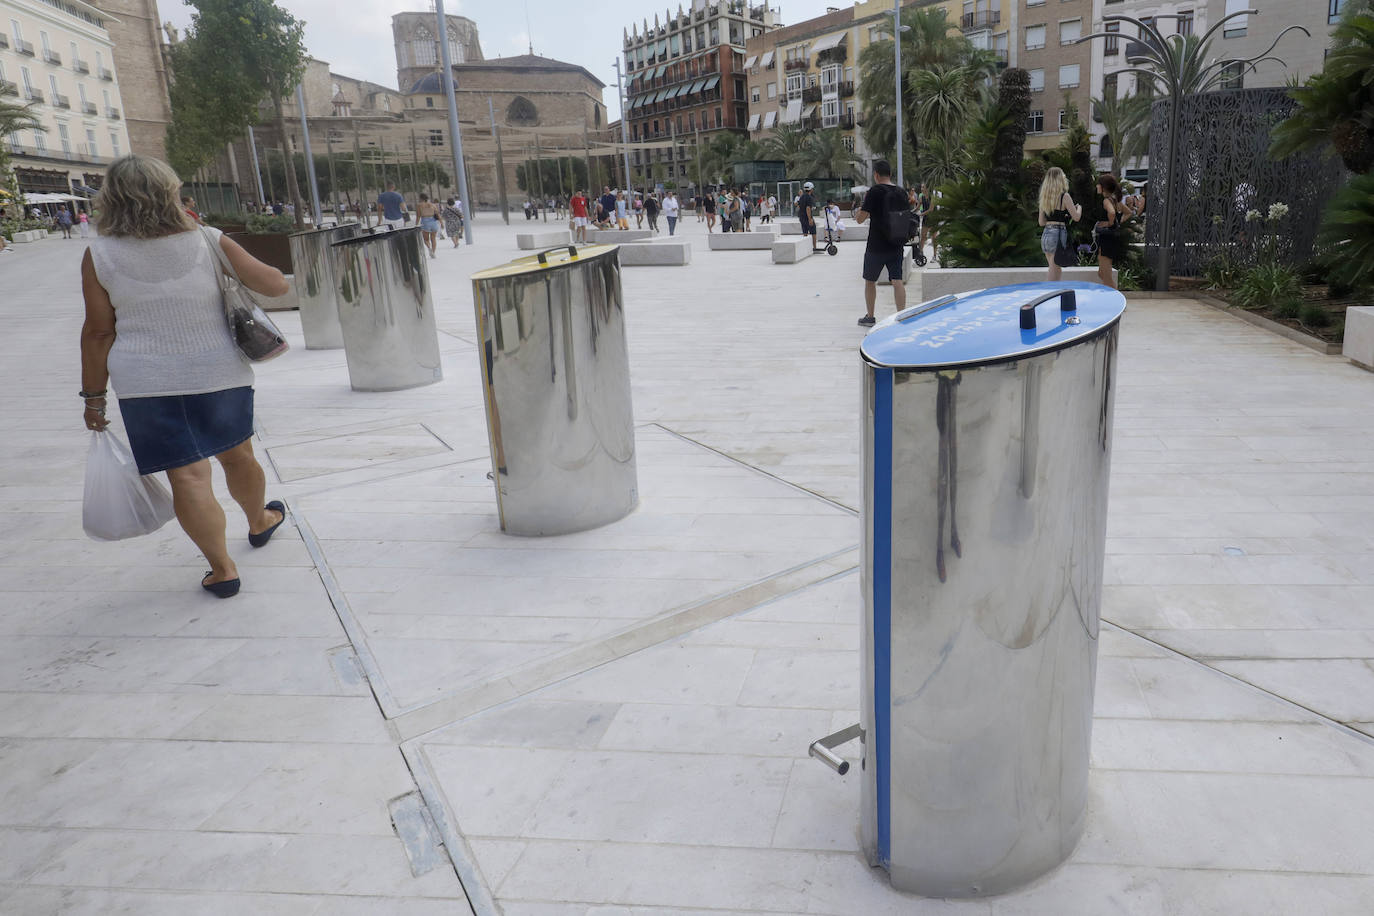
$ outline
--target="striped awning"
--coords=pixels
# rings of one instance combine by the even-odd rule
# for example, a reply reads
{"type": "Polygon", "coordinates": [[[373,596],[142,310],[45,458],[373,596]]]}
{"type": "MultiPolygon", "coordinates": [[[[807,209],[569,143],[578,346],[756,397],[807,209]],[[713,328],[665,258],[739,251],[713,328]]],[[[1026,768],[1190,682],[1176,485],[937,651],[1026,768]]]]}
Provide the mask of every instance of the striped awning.
{"type": "Polygon", "coordinates": [[[847,32],[839,32],[824,37],[815,43],[810,50],[813,52],[817,52],[829,50],[838,46],[847,36],[847,32]]]}
{"type": "Polygon", "coordinates": [[[750,116],[747,126],[747,129],[752,131],[759,128],[761,117],[759,114],[754,114],[750,116]]]}
{"type": "Polygon", "coordinates": [[[769,50],[762,55],[759,64],[761,67],[766,68],[772,65],[775,57],[775,51],[769,50]]]}
{"type": "Polygon", "coordinates": [[[777,122],[777,111],[769,111],[764,114],[762,125],[762,129],[770,129],[776,126],[777,122]]]}
{"type": "Polygon", "coordinates": [[[801,99],[788,100],[786,108],[780,121],[784,124],[794,124],[799,122],[801,118],[801,99]]]}
{"type": "Polygon", "coordinates": [[[719,74],[708,78],[702,88],[702,91],[706,91],[711,89],[718,85],[720,81],[719,74]]]}
{"type": "Polygon", "coordinates": [[[754,66],[758,59],[758,55],[752,55],[747,57],[743,65],[744,69],[748,70],[754,66]]]}
{"type": "Polygon", "coordinates": [[[696,93],[701,90],[705,82],[704,80],[697,80],[692,84],[688,90],[689,93],[696,93]]]}

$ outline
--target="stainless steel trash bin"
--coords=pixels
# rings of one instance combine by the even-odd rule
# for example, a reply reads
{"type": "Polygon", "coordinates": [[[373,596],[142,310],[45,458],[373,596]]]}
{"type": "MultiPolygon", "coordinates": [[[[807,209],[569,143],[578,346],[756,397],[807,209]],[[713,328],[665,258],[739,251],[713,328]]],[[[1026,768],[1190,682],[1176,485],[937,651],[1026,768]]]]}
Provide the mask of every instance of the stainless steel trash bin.
{"type": "Polygon", "coordinates": [[[356,222],[295,233],[289,239],[295,287],[306,349],[334,349],[343,347],[342,331],[339,319],[330,247],[333,242],[357,236],[362,230],[356,222]]]}
{"type": "Polygon", "coordinates": [[[332,243],[330,249],[344,349],[352,389],[362,391],[387,391],[427,385],[443,378],[425,254],[418,228],[357,236],[332,243]]]}
{"type": "Polygon", "coordinates": [[[895,888],[937,898],[1001,894],[1058,866],[1072,851],[1084,826],[1105,532],[1118,329],[1126,303],[1120,293],[1093,283],[1026,283],[947,297],[906,310],[876,326],[861,346],[864,368],[863,664],[861,733],[864,737],[861,837],[869,862],[885,867],[895,888]]]}
{"type": "Polygon", "coordinates": [[[612,522],[629,513],[638,502],[633,421],[618,246],[562,247],[478,273],[472,277],[493,470],[502,529],[512,535],[553,535],[583,530],[612,522]]]}

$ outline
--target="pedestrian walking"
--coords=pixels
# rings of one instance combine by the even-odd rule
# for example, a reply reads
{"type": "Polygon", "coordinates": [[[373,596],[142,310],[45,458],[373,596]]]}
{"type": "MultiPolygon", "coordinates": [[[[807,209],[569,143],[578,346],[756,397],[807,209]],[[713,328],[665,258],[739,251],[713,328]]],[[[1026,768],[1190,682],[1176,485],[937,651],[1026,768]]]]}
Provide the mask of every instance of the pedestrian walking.
{"type": "Polygon", "coordinates": [[[667,222],[670,238],[675,234],[675,228],[679,218],[680,206],[674,191],[669,191],[663,205],[663,212],[667,222]]]}
{"type": "MultiPolygon", "coordinates": [[[[891,238],[888,214],[909,209],[908,192],[891,182],[891,166],[886,160],[880,159],[873,163],[873,185],[867,192],[860,208],[853,215],[857,224],[872,220],[866,245],[862,276],[865,282],[865,296],[866,314],[857,321],[860,326],[871,327],[875,325],[876,283],[885,268],[892,286],[896,310],[901,311],[905,306],[905,293],[903,277],[905,238],[891,238]]],[[[810,182],[803,188],[810,188],[810,182]]]]}
{"type": "Polygon", "coordinates": [[[633,201],[633,207],[636,224],[636,229],[642,229],[645,215],[645,203],[643,199],[640,195],[636,194],[633,201]]]}
{"type": "Polygon", "coordinates": [[[714,229],[716,221],[716,206],[715,197],[712,192],[708,191],[702,195],[702,208],[705,212],[705,218],[708,233],[714,229]]]}
{"type": "Polygon", "coordinates": [[[569,202],[574,228],[574,242],[587,243],[588,208],[589,201],[584,192],[578,189],[569,202]]]}
{"type": "Polygon", "coordinates": [[[458,248],[463,232],[463,218],[461,210],[456,206],[454,198],[447,198],[441,213],[446,232],[451,241],[454,248],[458,248]]]}
{"type": "Polygon", "coordinates": [[[1116,283],[1112,272],[1114,263],[1120,261],[1125,253],[1125,241],[1121,228],[1121,222],[1126,212],[1121,203],[1119,185],[1115,176],[1110,173],[1100,173],[1095,189],[1101,198],[1101,208],[1094,229],[1098,252],[1098,270],[1099,282],[1103,285],[1115,289],[1116,283]]]}
{"type": "Polygon", "coordinates": [[[58,208],[55,220],[57,227],[61,230],[63,239],[72,239],[72,234],[73,220],[70,212],[64,204],[58,208]]]}
{"type": "Polygon", "coordinates": [[[660,205],[656,196],[652,192],[644,199],[644,212],[649,224],[650,229],[653,233],[658,234],[658,218],[660,210],[660,205]]]}
{"type": "Polygon", "coordinates": [[[624,191],[617,191],[615,201],[615,207],[616,225],[619,230],[629,230],[628,215],[628,203],[624,191]]]}
{"type": "Polygon", "coordinates": [[[246,287],[269,298],[285,294],[290,287],[280,271],[255,259],[217,229],[199,227],[178,204],[179,176],[163,161],[128,155],[110,164],[98,196],[99,228],[80,264],[86,316],[81,333],[81,370],[85,428],[106,429],[107,385],[113,385],[133,456],[141,475],[166,471],[178,521],[211,566],[200,585],[219,598],[233,597],[240,589],[239,571],[226,545],[224,512],[213,491],[210,457],[216,457],[224,472],[230,494],[246,515],[251,546],[264,547],[286,517],[282,501],[265,502],[265,475],[252,450],[254,392],[252,367],[242,357],[227,324],[219,281],[220,263],[211,246],[218,246],[246,287]]]}
{"type": "Polygon", "coordinates": [[[746,202],[743,196],[732,188],[728,195],[728,208],[731,231],[736,233],[744,231],[745,219],[744,215],[746,202]]]}
{"type": "Polygon", "coordinates": [[[403,209],[404,199],[396,190],[395,182],[387,182],[385,191],[377,197],[377,206],[382,216],[383,224],[389,230],[403,229],[408,216],[403,209]]]}
{"type": "Polygon", "coordinates": [[[427,194],[423,193],[419,197],[419,202],[416,209],[416,214],[419,220],[422,236],[423,245],[428,249],[432,259],[436,257],[437,236],[440,227],[439,220],[439,209],[437,205],[430,201],[427,194]]]}
{"type": "Polygon", "coordinates": [[[1075,203],[1068,191],[1067,177],[1059,167],[1051,167],[1046,173],[1041,185],[1038,197],[1038,220],[1042,230],[1041,247],[1047,261],[1048,272],[1047,280],[1052,283],[1062,278],[1062,266],[1056,263],[1055,255],[1058,249],[1069,245],[1069,226],[1081,217],[1081,206],[1075,203]]]}
{"type": "Polygon", "coordinates": [[[90,237],[89,232],[89,217],[85,210],[81,210],[77,217],[79,232],[81,238],[86,239],[90,237]]]}
{"type": "Polygon", "coordinates": [[[803,236],[810,236],[813,252],[818,251],[816,244],[817,240],[817,232],[815,218],[819,209],[817,202],[813,195],[814,187],[812,182],[808,181],[803,184],[803,190],[796,200],[797,212],[803,236]]]}

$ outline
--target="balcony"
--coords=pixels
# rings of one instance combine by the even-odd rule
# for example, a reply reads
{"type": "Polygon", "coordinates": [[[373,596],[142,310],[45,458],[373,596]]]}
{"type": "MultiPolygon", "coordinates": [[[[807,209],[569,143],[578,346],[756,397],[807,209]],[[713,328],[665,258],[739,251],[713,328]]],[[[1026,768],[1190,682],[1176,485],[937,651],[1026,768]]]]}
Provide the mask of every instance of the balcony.
{"type": "Polygon", "coordinates": [[[98,110],[96,104],[89,102],[82,102],[82,109],[84,114],[93,116],[97,114],[98,110]]]}
{"type": "Polygon", "coordinates": [[[839,95],[844,98],[853,96],[855,92],[855,85],[854,81],[841,81],[839,84],[839,95]]]}
{"type": "Polygon", "coordinates": [[[784,71],[799,71],[809,69],[810,63],[808,58],[795,58],[786,60],[784,64],[784,71]]]}
{"type": "Polygon", "coordinates": [[[56,107],[66,109],[70,109],[71,105],[69,97],[61,94],[56,94],[53,98],[53,105],[56,107]]]}
{"type": "Polygon", "coordinates": [[[19,96],[18,86],[14,83],[9,81],[0,80],[0,97],[7,96],[19,96]]]}
{"type": "Polygon", "coordinates": [[[111,160],[107,157],[92,155],[81,152],[43,148],[20,144],[8,143],[8,147],[13,154],[34,159],[40,159],[58,162],[73,162],[97,165],[108,164],[111,160]]]}
{"type": "Polygon", "coordinates": [[[1004,69],[1008,66],[1009,60],[1009,53],[1007,49],[1003,48],[994,48],[989,51],[996,63],[997,69],[1004,69]]]}
{"type": "Polygon", "coordinates": [[[42,103],[45,98],[43,93],[39,90],[28,88],[25,92],[25,97],[28,101],[42,103]]]}
{"type": "Polygon", "coordinates": [[[814,87],[807,87],[802,90],[801,98],[804,103],[813,103],[821,101],[822,92],[821,87],[816,86],[814,87]]]}
{"type": "Polygon", "coordinates": [[[86,74],[90,74],[90,68],[88,63],[79,59],[73,59],[72,64],[72,69],[79,73],[86,74]]]}
{"type": "Polygon", "coordinates": [[[113,72],[107,68],[101,67],[98,73],[100,79],[104,81],[113,81],[113,72]]]}
{"type": "Polygon", "coordinates": [[[17,53],[31,57],[35,56],[33,46],[31,42],[16,40],[15,45],[15,50],[17,53]]]}
{"type": "Polygon", "coordinates": [[[7,36],[3,34],[0,34],[0,49],[9,49],[9,40],[7,36]]]}
{"type": "Polygon", "coordinates": [[[841,115],[838,122],[839,127],[846,130],[855,128],[856,119],[853,114],[846,113],[841,115]]]}
{"type": "Polygon", "coordinates": [[[48,49],[45,49],[42,53],[42,57],[44,61],[50,64],[59,66],[63,63],[61,57],[58,53],[48,49]]]}
{"type": "Polygon", "coordinates": [[[961,28],[964,32],[989,29],[999,24],[1001,17],[1000,11],[990,11],[986,10],[962,14],[960,22],[961,28]]]}
{"type": "Polygon", "coordinates": [[[120,109],[113,107],[107,107],[105,111],[106,117],[111,120],[120,120],[122,116],[120,109]]]}

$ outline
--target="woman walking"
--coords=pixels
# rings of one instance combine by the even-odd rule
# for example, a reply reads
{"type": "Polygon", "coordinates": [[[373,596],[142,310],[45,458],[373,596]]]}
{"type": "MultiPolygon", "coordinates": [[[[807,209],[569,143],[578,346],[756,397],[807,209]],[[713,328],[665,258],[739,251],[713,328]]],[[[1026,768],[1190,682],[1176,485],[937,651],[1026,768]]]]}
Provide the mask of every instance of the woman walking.
{"type": "Polygon", "coordinates": [[[1082,207],[1074,202],[1068,191],[1067,178],[1059,167],[1052,167],[1047,172],[1042,182],[1038,198],[1038,224],[1043,227],[1041,245],[1047,261],[1049,282],[1059,281],[1062,276],[1062,267],[1055,262],[1055,253],[1059,245],[1069,245],[1068,226],[1081,218],[1082,207]]]}
{"type": "Polygon", "coordinates": [[[708,191],[702,197],[708,233],[714,229],[716,221],[716,205],[714,193],[708,191]]]}
{"type": "Polygon", "coordinates": [[[648,221],[650,229],[653,233],[658,234],[658,217],[660,209],[660,205],[656,196],[651,191],[644,201],[644,211],[648,221]]]}
{"type": "Polygon", "coordinates": [[[1125,212],[1120,201],[1120,189],[1116,178],[1111,173],[1101,173],[1098,178],[1095,191],[1102,197],[1102,217],[1095,224],[1094,230],[1098,249],[1098,275],[1100,284],[1116,289],[1116,283],[1112,272],[1114,263],[1121,260],[1125,252],[1125,240],[1121,230],[1121,223],[1125,212]]]}
{"type": "Polygon", "coordinates": [[[416,213],[420,223],[423,244],[429,251],[431,259],[437,257],[436,251],[437,239],[439,228],[439,209],[437,205],[430,201],[427,194],[421,193],[416,209],[416,213]]]}
{"type": "Polygon", "coordinates": [[[253,258],[216,229],[198,227],[178,204],[179,178],[165,162],[131,155],[111,164],[97,199],[99,235],[90,245],[80,265],[86,314],[80,338],[85,427],[96,431],[106,428],[106,382],[114,383],[127,435],[140,475],[167,471],[177,520],[211,565],[200,584],[221,599],[239,592],[239,573],[226,545],[224,513],[214,494],[209,457],[216,457],[224,471],[230,494],[246,515],[251,546],[263,547],[286,518],[282,501],[265,502],[265,476],[253,453],[253,371],[241,355],[227,325],[218,278],[220,265],[210,245],[218,245],[246,287],[267,296],[284,295],[290,287],[280,271],[253,258]]]}
{"type": "Polygon", "coordinates": [[[463,232],[463,221],[461,211],[456,207],[454,198],[447,198],[441,213],[447,235],[451,240],[454,248],[458,248],[463,232]]]}
{"type": "Polygon", "coordinates": [[[615,206],[616,214],[616,224],[618,229],[623,230],[629,230],[628,215],[628,203],[626,199],[624,191],[617,191],[615,206]]]}

